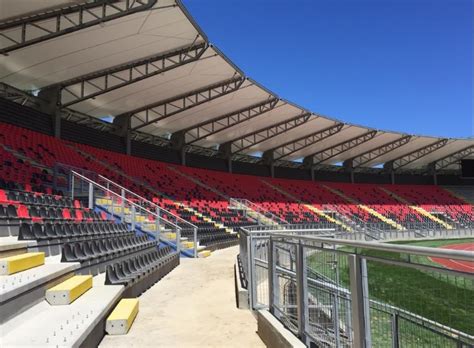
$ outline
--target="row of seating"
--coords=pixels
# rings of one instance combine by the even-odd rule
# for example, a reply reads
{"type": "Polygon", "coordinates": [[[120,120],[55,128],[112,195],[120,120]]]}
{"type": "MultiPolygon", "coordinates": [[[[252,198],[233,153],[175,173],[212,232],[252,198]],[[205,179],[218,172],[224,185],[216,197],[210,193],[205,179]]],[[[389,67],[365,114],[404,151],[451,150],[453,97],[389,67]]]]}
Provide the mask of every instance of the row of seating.
{"type": "Polygon", "coordinates": [[[179,255],[172,250],[169,246],[156,250],[148,251],[123,261],[107,266],[106,271],[106,277],[105,284],[110,285],[123,285],[126,287],[125,296],[136,297],[155,283],[179,264],[179,255]]]}
{"type": "Polygon", "coordinates": [[[148,240],[147,236],[143,236],[139,237],[133,234],[129,235],[110,238],[102,238],[89,241],[76,242],[72,243],[66,243],[63,245],[61,262],[84,262],[103,257],[112,256],[115,258],[141,250],[156,246],[156,241],[152,240],[148,240]]]}
{"type": "Polygon", "coordinates": [[[20,226],[19,233],[19,240],[39,240],[65,239],[83,237],[106,237],[130,233],[126,224],[122,223],[103,222],[89,223],[34,223],[32,224],[23,222],[20,226]]]}

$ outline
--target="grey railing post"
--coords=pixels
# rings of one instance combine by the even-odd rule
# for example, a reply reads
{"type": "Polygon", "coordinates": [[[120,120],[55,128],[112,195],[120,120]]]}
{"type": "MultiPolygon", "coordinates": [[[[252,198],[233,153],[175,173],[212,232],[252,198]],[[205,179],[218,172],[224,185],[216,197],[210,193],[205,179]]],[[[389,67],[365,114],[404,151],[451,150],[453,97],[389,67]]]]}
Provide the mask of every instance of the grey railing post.
{"type": "Polygon", "coordinates": [[[75,180],[74,182],[75,178],[73,171],[72,173],[71,171],[71,199],[74,199],[74,194],[75,186],[74,188],[75,180]]]}
{"type": "Polygon", "coordinates": [[[276,260],[274,250],[275,245],[273,240],[270,236],[268,251],[268,276],[269,298],[269,311],[276,317],[276,313],[274,309],[275,304],[278,300],[275,297],[276,292],[275,291],[279,292],[279,290],[275,283],[276,275],[276,260]]]}
{"type": "Polygon", "coordinates": [[[247,279],[247,283],[249,300],[249,307],[250,309],[254,309],[254,305],[253,300],[254,300],[253,291],[253,280],[252,265],[252,261],[251,240],[251,235],[249,232],[246,237],[247,249],[247,271],[246,275],[247,279]]]}
{"type": "Polygon", "coordinates": [[[161,212],[159,207],[156,207],[156,215],[157,215],[155,219],[156,237],[156,239],[159,243],[160,239],[160,232],[161,234],[160,228],[161,230],[160,222],[161,216],[161,212]]]}
{"type": "Polygon", "coordinates": [[[358,348],[367,348],[371,347],[370,327],[369,299],[367,279],[367,275],[366,260],[358,255],[349,255],[348,258],[349,263],[350,283],[352,311],[353,343],[353,347],[358,348]]]}
{"type": "Polygon", "coordinates": [[[135,230],[136,211],[136,209],[134,205],[132,205],[131,208],[131,220],[132,230],[135,230]]]}
{"type": "Polygon", "coordinates": [[[181,228],[177,228],[176,233],[176,248],[178,253],[182,252],[181,251],[181,228]]]}
{"type": "Polygon", "coordinates": [[[197,258],[198,256],[197,244],[198,244],[197,234],[198,230],[197,232],[197,227],[194,227],[193,230],[193,234],[194,244],[193,242],[194,248],[194,257],[197,258]]]}
{"type": "Polygon", "coordinates": [[[91,183],[89,183],[88,198],[88,207],[89,209],[93,209],[93,184],[91,183]]]}
{"type": "Polygon", "coordinates": [[[400,341],[399,340],[399,316],[396,312],[392,314],[392,348],[399,348],[400,341]]]}
{"type": "Polygon", "coordinates": [[[121,216],[122,222],[124,221],[125,217],[125,193],[123,189],[121,191],[121,216]]]}
{"type": "Polygon", "coordinates": [[[306,334],[308,331],[308,322],[309,316],[308,307],[307,280],[307,276],[306,259],[304,251],[304,247],[301,242],[297,245],[296,256],[296,276],[297,296],[298,330],[300,339],[306,344],[306,334]]]}
{"type": "Polygon", "coordinates": [[[112,194],[111,199],[111,210],[112,218],[115,222],[115,208],[114,201],[114,197],[112,194]]]}

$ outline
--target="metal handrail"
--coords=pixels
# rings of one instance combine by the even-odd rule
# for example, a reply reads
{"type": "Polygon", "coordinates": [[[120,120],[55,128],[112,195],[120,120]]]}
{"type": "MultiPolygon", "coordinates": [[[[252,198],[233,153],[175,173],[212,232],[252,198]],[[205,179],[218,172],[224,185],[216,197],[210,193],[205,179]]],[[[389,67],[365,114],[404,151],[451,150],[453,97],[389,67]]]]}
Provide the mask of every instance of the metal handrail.
{"type": "Polygon", "coordinates": [[[182,218],[172,213],[166,209],[159,206],[155,203],[137,194],[105,177],[99,174],[98,176],[102,179],[111,184],[128,193],[149,204],[164,212],[169,215],[170,215],[177,220],[178,220],[186,224],[192,228],[198,228],[197,226],[182,218]]]}
{"type": "Polygon", "coordinates": [[[243,205],[251,210],[272,220],[276,220],[275,222],[285,225],[290,224],[286,220],[282,218],[263,208],[257,204],[248,200],[249,199],[241,198],[230,198],[230,203],[235,202],[239,204],[243,205]],[[270,217],[266,216],[267,213],[270,217]]]}
{"type": "MultiPolygon", "coordinates": [[[[89,184],[117,197],[126,202],[135,208],[142,210],[158,219],[162,221],[166,224],[171,226],[175,228],[177,232],[176,235],[176,249],[179,254],[180,252],[180,240],[181,232],[182,228],[176,224],[161,217],[157,214],[143,207],[113,191],[105,187],[82,175],[78,173],[73,170],[71,170],[72,175],[80,179],[85,181],[89,184]]],[[[197,255],[197,250],[195,250],[194,254],[197,255]]],[[[73,196],[75,191],[72,191],[73,196]]],[[[195,242],[195,249],[197,247],[195,242]]]]}
{"type": "Polygon", "coordinates": [[[464,261],[474,261],[474,252],[463,251],[459,250],[425,247],[402,245],[376,242],[351,241],[340,239],[311,236],[306,236],[287,234],[274,234],[269,237],[272,239],[298,239],[299,241],[303,241],[336,245],[343,245],[358,248],[362,248],[372,250],[399,253],[404,253],[422,256],[445,258],[464,261]]]}

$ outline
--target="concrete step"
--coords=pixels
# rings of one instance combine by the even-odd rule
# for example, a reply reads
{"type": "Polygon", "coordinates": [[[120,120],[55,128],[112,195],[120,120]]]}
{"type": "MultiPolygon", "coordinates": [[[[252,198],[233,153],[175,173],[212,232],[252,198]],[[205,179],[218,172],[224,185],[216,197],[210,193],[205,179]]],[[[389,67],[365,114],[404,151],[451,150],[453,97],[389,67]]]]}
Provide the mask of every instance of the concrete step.
{"type": "Polygon", "coordinates": [[[94,287],[68,306],[51,306],[47,301],[42,301],[3,325],[2,330],[2,346],[6,347],[61,346],[75,347],[82,346],[92,347],[97,346],[103,336],[106,317],[119,300],[123,291],[124,286],[103,286],[103,277],[99,283],[94,280],[94,287]]]}
{"type": "Polygon", "coordinates": [[[68,305],[74,301],[82,295],[92,287],[92,275],[76,275],[46,291],[46,299],[50,305],[68,305]]]}
{"type": "Polygon", "coordinates": [[[49,257],[44,265],[11,275],[0,276],[0,311],[3,315],[0,315],[0,324],[13,317],[30,307],[43,300],[47,289],[72,276],[75,269],[79,268],[80,263],[49,263],[49,257]]]}
{"type": "Polygon", "coordinates": [[[0,275],[9,275],[27,270],[44,264],[45,258],[45,252],[32,252],[30,253],[25,253],[17,255],[10,256],[0,259],[0,275]]]}
{"type": "Polygon", "coordinates": [[[27,248],[30,246],[33,246],[37,243],[34,241],[19,241],[17,236],[13,236],[9,237],[0,237],[0,258],[22,254],[27,252],[27,248]]]}
{"type": "Polygon", "coordinates": [[[122,299],[115,308],[112,312],[107,319],[106,324],[106,332],[110,335],[121,335],[126,334],[129,330],[138,313],[139,305],[138,299],[134,298],[130,298],[128,299],[122,299]]]}

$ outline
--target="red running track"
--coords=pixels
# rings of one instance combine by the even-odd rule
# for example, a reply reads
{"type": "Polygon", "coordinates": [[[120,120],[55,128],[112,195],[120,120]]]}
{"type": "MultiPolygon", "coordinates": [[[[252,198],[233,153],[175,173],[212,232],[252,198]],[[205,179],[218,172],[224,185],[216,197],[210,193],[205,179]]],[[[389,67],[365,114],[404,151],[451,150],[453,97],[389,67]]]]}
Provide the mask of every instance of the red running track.
{"type": "Polygon", "coordinates": [[[438,258],[431,258],[431,260],[449,269],[465,272],[474,273],[474,243],[465,243],[461,244],[454,244],[441,247],[444,249],[460,250],[467,251],[473,251],[473,261],[464,261],[448,259],[438,258]]]}

